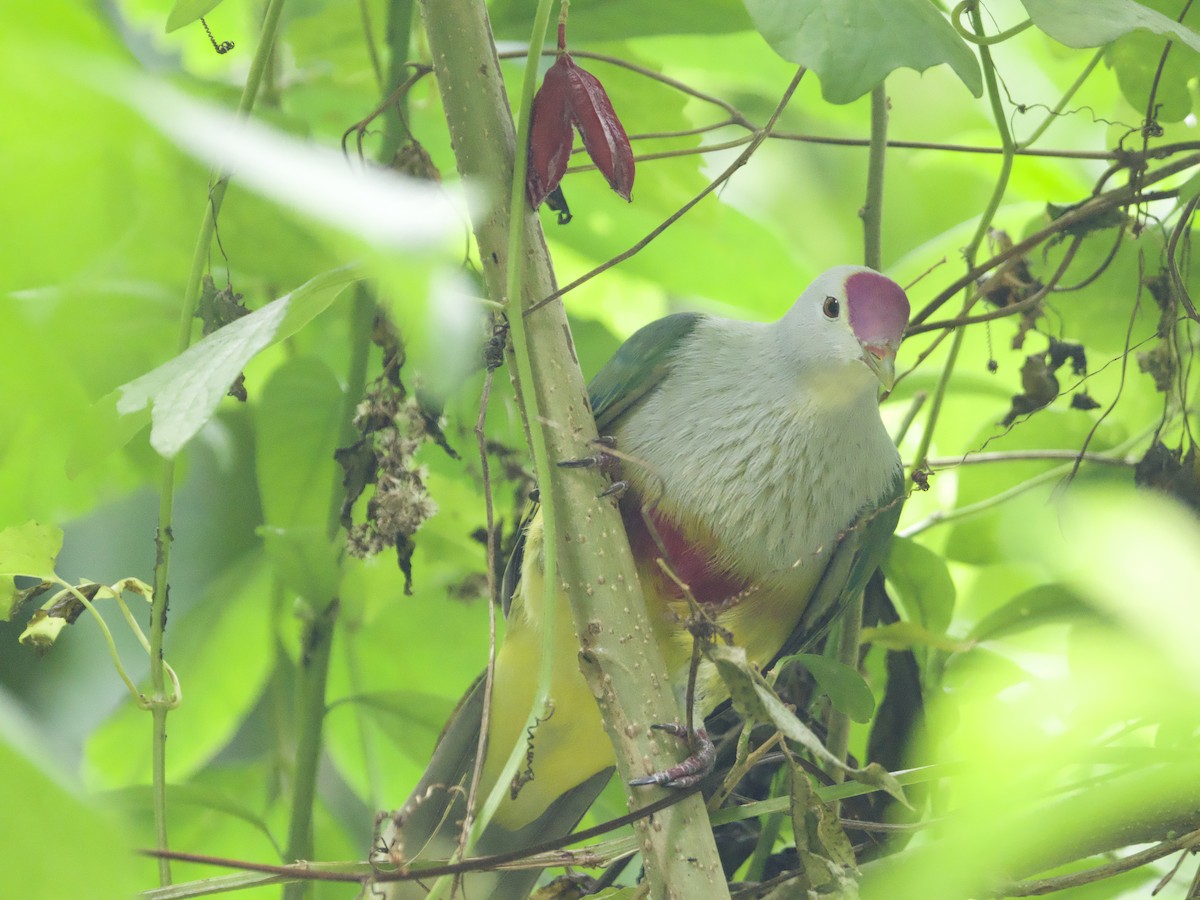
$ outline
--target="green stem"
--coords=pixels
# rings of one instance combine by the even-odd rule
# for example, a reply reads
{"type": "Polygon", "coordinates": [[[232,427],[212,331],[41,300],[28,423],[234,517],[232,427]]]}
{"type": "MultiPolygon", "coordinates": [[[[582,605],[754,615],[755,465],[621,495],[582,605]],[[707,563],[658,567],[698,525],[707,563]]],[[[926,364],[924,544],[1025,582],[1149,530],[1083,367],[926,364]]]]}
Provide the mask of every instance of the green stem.
{"type": "Polygon", "coordinates": [[[375,44],[374,31],[371,20],[371,15],[367,0],[358,0],[359,15],[362,22],[364,42],[369,60],[376,79],[377,87],[381,94],[386,96],[387,88],[384,71],[375,44]]]}
{"type": "MultiPolygon", "coordinates": [[[[357,407],[365,392],[373,326],[378,304],[371,289],[361,281],[356,285],[354,301],[350,315],[350,359],[347,371],[347,384],[339,432],[339,446],[349,446],[357,437],[353,422],[357,407]]],[[[387,25],[388,71],[384,76],[369,27],[369,13],[364,3],[361,8],[365,38],[378,79],[381,96],[388,98],[403,72],[410,42],[414,0],[390,0],[387,25]]],[[[361,703],[352,706],[371,803],[377,806],[381,784],[378,762],[361,703]]],[[[362,694],[364,687],[358,643],[359,631],[348,627],[343,630],[345,658],[353,693],[362,694]]],[[[393,107],[384,111],[384,140],[378,152],[377,161],[386,166],[394,156],[399,140],[400,112],[393,107]]],[[[343,494],[336,488],[331,493],[327,534],[332,541],[339,528],[343,494]]],[[[297,796],[293,798],[293,817],[297,814],[304,798],[297,796]]],[[[321,717],[328,711],[322,690],[321,717]]],[[[321,728],[311,735],[320,743],[321,728]]],[[[406,101],[403,97],[396,102],[402,105],[406,101]]]]}
{"type": "MultiPolygon", "coordinates": [[[[544,590],[541,623],[543,630],[543,650],[540,661],[538,686],[525,726],[530,729],[545,715],[550,699],[550,687],[557,621],[557,504],[549,476],[550,457],[532,370],[525,318],[522,314],[524,224],[528,214],[525,189],[530,115],[537,77],[537,64],[544,41],[554,0],[539,0],[530,41],[529,61],[525,69],[518,113],[513,175],[510,194],[506,296],[510,334],[538,485],[543,527],[544,590]]],[[[524,744],[518,742],[514,747],[491,793],[485,800],[467,843],[466,852],[470,851],[502,801],[525,752],[524,744]]]]}
{"type": "Polygon", "coordinates": [[[950,19],[957,32],[964,40],[981,47],[989,47],[1009,39],[1023,32],[1034,24],[1032,19],[1027,19],[1010,28],[996,34],[988,36],[982,33],[981,24],[975,14],[977,10],[977,0],[962,0],[951,13],[950,19]],[[960,20],[962,13],[969,9],[971,13],[973,30],[969,30],[962,26],[960,20]]]}
{"type": "MultiPolygon", "coordinates": [[[[860,592],[850,599],[841,617],[836,654],[838,660],[856,671],[858,670],[859,652],[863,607],[863,594],[860,592]]],[[[847,758],[849,745],[850,719],[845,713],[831,707],[826,745],[830,752],[840,761],[844,763],[847,758]]],[[[838,767],[832,767],[828,773],[836,784],[844,780],[844,771],[838,767]]],[[[837,805],[836,800],[833,805],[836,813],[837,805]]]]}
{"type": "MultiPolygon", "coordinates": [[[[764,816],[758,838],[741,880],[752,883],[764,880],[766,865],[781,831],[786,813],[779,811],[764,816]]],[[[780,766],[773,777],[770,792],[771,796],[777,796],[787,792],[789,772],[787,766],[780,766]]],[[[797,844],[804,839],[797,837],[797,844]]]]}
{"type": "MultiPolygon", "coordinates": [[[[977,255],[1006,192],[1016,150],[1007,122],[998,87],[995,68],[989,47],[985,44],[979,46],[979,50],[987,92],[994,121],[1001,139],[1003,152],[1000,172],[987,206],[981,215],[977,229],[970,242],[963,251],[968,270],[975,268],[977,255]]],[[[963,343],[965,328],[956,327],[949,352],[933,394],[927,422],[914,457],[913,471],[924,467],[950,379],[963,343]]],[[[964,303],[960,315],[965,315],[976,300],[974,286],[969,283],[964,289],[964,303]]],[[[969,9],[975,32],[982,32],[981,16],[977,4],[972,4],[969,9]]]]}
{"type": "MultiPolygon", "coordinates": [[[[388,5],[387,40],[389,55],[386,82],[383,86],[382,95],[386,99],[405,78],[414,12],[414,0],[390,0],[388,5]]],[[[397,151],[407,138],[408,132],[403,117],[408,95],[407,91],[383,112],[383,139],[377,161],[386,166],[391,163],[397,151]]]]}
{"type": "MultiPolygon", "coordinates": [[[[316,792],[316,780],[322,745],[322,729],[326,710],[325,699],[333,633],[339,606],[335,598],[307,624],[303,639],[297,686],[297,718],[299,725],[293,787],[292,807],[285,856],[288,861],[310,859],[313,854],[312,815],[316,792]]],[[[298,900],[306,894],[307,882],[286,885],[283,896],[287,900],[298,900]]]]}
{"type": "MultiPolygon", "coordinates": [[[[164,850],[169,849],[169,842],[166,815],[166,760],[165,756],[167,707],[163,702],[165,679],[163,660],[163,645],[168,603],[168,581],[170,550],[172,541],[171,526],[173,511],[175,465],[173,459],[165,459],[162,464],[160,486],[159,524],[156,539],[157,550],[151,612],[150,635],[150,654],[152,733],[152,798],[154,817],[156,848],[164,850]]],[[[172,880],[169,860],[159,858],[158,865],[160,887],[169,885],[172,880]]]]}
{"type": "MultiPolygon", "coordinates": [[[[882,269],[882,238],[883,200],[888,121],[888,101],[885,84],[882,82],[873,89],[871,96],[871,128],[868,163],[866,199],[863,210],[865,264],[877,270],[882,269]]],[[[841,617],[836,659],[857,671],[863,608],[863,597],[861,592],[849,599],[841,617]]],[[[841,763],[846,761],[849,747],[850,719],[846,713],[831,706],[829,710],[827,748],[841,763]]],[[[841,768],[835,767],[829,772],[835,782],[843,781],[844,774],[841,768]]],[[[836,816],[837,804],[835,800],[834,807],[836,816]]]]}
{"type": "MultiPolygon", "coordinates": [[[[339,606],[338,598],[316,597],[310,599],[324,605],[313,609],[313,617],[305,626],[302,642],[304,649],[297,685],[296,711],[299,725],[286,856],[288,860],[309,859],[314,855],[312,824],[318,771],[323,743],[323,723],[327,712],[326,691],[332,644],[339,606]]],[[[364,394],[376,304],[367,287],[358,283],[349,317],[350,355],[338,433],[340,446],[348,446],[354,439],[353,421],[356,409],[364,394]]],[[[327,538],[334,540],[340,527],[341,493],[336,485],[331,492],[327,523],[327,538]]],[[[369,780],[373,789],[378,782],[370,777],[373,757],[361,713],[356,705],[355,714],[369,780]]],[[[297,900],[306,894],[307,884],[302,881],[284,886],[284,900],[297,900]]],[[[357,666],[351,662],[352,680],[357,681],[357,666]]],[[[353,661],[353,647],[346,648],[353,661]]]]}
{"type": "Polygon", "coordinates": [[[882,82],[873,89],[871,96],[871,127],[867,179],[867,192],[863,212],[864,234],[864,256],[866,265],[877,270],[882,270],[882,241],[883,193],[887,144],[888,114],[888,100],[885,83],[882,82]]]}
{"type": "MultiPolygon", "coordinates": [[[[166,818],[166,718],[169,706],[164,690],[163,644],[168,604],[169,574],[175,482],[175,463],[172,458],[163,461],[159,484],[159,515],[156,541],[157,545],[150,629],[150,675],[152,690],[152,791],[157,848],[168,850],[168,834],[166,818]]],[[[211,186],[183,297],[176,350],[179,355],[190,346],[194,313],[215,229],[215,221],[228,184],[225,177],[219,175],[211,186]]],[[[264,17],[259,40],[237,109],[239,115],[247,115],[252,109],[269,62],[277,33],[284,0],[270,0],[264,17]]],[[[159,884],[171,884],[171,873],[169,860],[159,858],[159,884]]]]}

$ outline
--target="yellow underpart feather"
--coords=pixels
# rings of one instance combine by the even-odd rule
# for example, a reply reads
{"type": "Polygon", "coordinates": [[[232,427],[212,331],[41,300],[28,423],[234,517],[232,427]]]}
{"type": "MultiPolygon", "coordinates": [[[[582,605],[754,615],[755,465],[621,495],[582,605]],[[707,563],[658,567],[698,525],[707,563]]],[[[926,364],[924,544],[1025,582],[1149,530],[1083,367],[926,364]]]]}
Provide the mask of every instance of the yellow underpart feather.
{"type": "MultiPolygon", "coordinates": [[[[538,817],[557,797],[614,763],[612,748],[601,721],[598,707],[578,667],[579,644],[566,596],[557,593],[558,611],[550,689],[554,712],[535,727],[532,743],[532,763],[526,755],[517,774],[534,776],[499,807],[493,821],[510,830],[520,829],[538,817]]],[[[495,682],[499,689],[493,695],[489,725],[488,751],[481,780],[481,796],[488,796],[516,742],[529,751],[529,735],[521,733],[535,696],[543,641],[541,608],[543,596],[542,549],[542,518],[537,514],[528,527],[520,585],[511,605],[506,636],[497,654],[495,682]]],[[[750,592],[743,602],[724,611],[718,622],[731,632],[753,662],[764,666],[777,650],[782,638],[795,626],[804,607],[789,590],[760,590],[750,592]]],[[[658,644],[663,651],[682,717],[693,638],[683,624],[689,614],[687,603],[657,594],[646,598],[658,644]]],[[[704,717],[729,694],[710,663],[703,661],[697,679],[696,715],[704,717]]],[[[640,561],[642,589],[652,591],[661,583],[654,561],[640,561]]]]}
{"type": "MultiPolygon", "coordinates": [[[[558,796],[614,762],[611,744],[602,726],[598,706],[578,668],[579,645],[567,599],[559,592],[550,693],[554,713],[541,721],[534,731],[532,765],[523,759],[519,774],[532,773],[533,779],[522,786],[515,800],[508,798],[499,808],[493,821],[511,830],[525,826],[543,812],[558,796]]],[[[481,782],[482,797],[489,793],[514,745],[519,742],[528,749],[528,735],[521,734],[535,696],[543,641],[541,607],[544,595],[542,568],[542,526],[540,514],[529,525],[520,585],[510,608],[506,637],[497,654],[495,680],[498,690],[493,694],[488,733],[488,750],[481,782]]]]}

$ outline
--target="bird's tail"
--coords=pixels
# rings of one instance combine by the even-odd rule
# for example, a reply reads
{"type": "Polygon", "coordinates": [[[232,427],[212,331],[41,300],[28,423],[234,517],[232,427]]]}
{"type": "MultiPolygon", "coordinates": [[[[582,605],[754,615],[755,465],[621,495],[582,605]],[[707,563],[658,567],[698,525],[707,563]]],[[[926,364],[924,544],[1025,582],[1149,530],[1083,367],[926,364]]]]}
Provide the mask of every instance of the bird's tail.
{"type": "MultiPolygon", "coordinates": [[[[457,848],[466,806],[466,796],[476,759],[484,704],[484,680],[481,675],[466,693],[445,727],[425,773],[396,817],[391,832],[383,834],[386,844],[409,865],[421,861],[448,860],[457,848]]],[[[610,778],[611,768],[595,775],[555,799],[538,818],[514,832],[493,823],[487,827],[471,854],[473,858],[513,852],[570,834],[610,778]]],[[[463,897],[519,900],[528,896],[542,871],[537,868],[471,872],[463,877],[463,897]]],[[[432,881],[393,882],[388,895],[389,900],[407,900],[425,897],[432,881]]]]}

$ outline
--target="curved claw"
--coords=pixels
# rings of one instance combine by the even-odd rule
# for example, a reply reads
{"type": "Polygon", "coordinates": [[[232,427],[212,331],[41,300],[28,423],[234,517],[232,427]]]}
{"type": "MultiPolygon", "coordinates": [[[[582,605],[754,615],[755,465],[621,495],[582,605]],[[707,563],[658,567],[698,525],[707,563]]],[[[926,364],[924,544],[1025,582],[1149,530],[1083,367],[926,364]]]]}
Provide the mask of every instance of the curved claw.
{"type": "Polygon", "coordinates": [[[599,493],[598,498],[604,498],[612,496],[622,497],[629,486],[629,482],[622,480],[614,482],[599,493]]]}
{"type": "Polygon", "coordinates": [[[557,462],[558,467],[569,468],[582,468],[599,467],[607,473],[614,471],[618,465],[618,458],[605,451],[616,447],[616,438],[611,436],[601,436],[589,442],[592,447],[599,451],[595,454],[576,459],[562,460],[557,462]]]}
{"type": "Polygon", "coordinates": [[[653,724],[652,728],[666,732],[687,741],[691,752],[687,758],[674,766],[627,782],[632,786],[642,786],[655,785],[679,789],[689,787],[699,782],[712,772],[716,761],[716,748],[703,728],[698,728],[689,733],[688,729],[678,724],[653,724]]]}
{"type": "Polygon", "coordinates": [[[576,459],[565,460],[561,460],[556,463],[557,467],[568,468],[589,468],[599,466],[603,464],[603,458],[600,454],[576,459]]]}

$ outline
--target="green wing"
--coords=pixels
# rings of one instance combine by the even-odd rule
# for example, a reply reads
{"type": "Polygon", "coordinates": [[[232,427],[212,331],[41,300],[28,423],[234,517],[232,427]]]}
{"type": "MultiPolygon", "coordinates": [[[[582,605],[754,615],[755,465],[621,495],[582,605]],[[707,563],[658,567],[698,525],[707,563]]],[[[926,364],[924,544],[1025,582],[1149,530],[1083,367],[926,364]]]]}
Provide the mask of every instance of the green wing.
{"type": "Polygon", "coordinates": [[[886,555],[889,542],[896,528],[906,496],[904,470],[898,469],[895,477],[883,495],[863,509],[841,537],[806,608],[801,621],[785,643],[776,659],[810,649],[825,632],[853,597],[862,592],[886,555]]]}
{"type": "Polygon", "coordinates": [[[703,316],[696,313],[679,313],[655,321],[643,327],[622,344],[613,356],[588,385],[589,397],[600,435],[610,434],[612,426],[621,416],[649,394],[669,371],[671,357],[679,342],[690,334],[703,316]]]}

